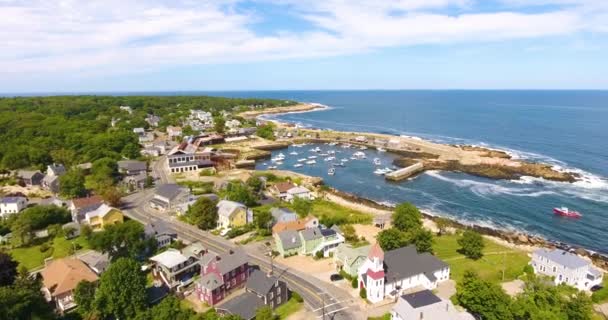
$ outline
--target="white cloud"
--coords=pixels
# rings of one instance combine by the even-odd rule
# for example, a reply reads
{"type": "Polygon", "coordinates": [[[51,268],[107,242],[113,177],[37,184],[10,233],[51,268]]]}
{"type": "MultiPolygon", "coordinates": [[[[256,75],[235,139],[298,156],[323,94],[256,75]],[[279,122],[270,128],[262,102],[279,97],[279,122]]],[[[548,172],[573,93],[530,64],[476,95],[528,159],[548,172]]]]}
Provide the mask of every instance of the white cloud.
{"type": "MultiPolygon", "coordinates": [[[[608,9],[603,1],[583,0],[556,0],[551,2],[568,6],[551,11],[532,14],[517,12],[522,0],[502,0],[512,11],[476,13],[474,0],[402,0],[398,1],[330,0],[259,0],[280,4],[313,24],[313,31],[283,32],[272,35],[260,35],[252,31],[252,23],[265,19],[261,12],[236,10],[239,1],[194,1],[184,0],[168,1],[156,0],[146,1],[124,0],[89,1],[73,0],[54,1],[34,0],[25,1],[0,0],[0,73],[46,73],[57,74],[69,72],[87,73],[129,73],[179,65],[225,63],[330,56],[361,52],[386,47],[436,43],[473,42],[565,35],[583,31],[608,32],[608,9]],[[451,7],[459,8],[465,13],[455,16],[445,13],[451,7]]],[[[548,4],[550,0],[540,0],[534,4],[548,4]]]]}

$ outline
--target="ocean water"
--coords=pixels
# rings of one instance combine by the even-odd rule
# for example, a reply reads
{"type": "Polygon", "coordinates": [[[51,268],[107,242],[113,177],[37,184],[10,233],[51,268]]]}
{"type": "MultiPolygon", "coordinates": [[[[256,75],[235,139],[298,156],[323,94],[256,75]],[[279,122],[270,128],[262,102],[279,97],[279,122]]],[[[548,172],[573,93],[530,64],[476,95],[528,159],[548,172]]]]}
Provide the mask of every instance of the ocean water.
{"type": "MultiPolygon", "coordinates": [[[[363,131],[414,136],[445,143],[472,144],[505,150],[518,158],[549,163],[561,169],[578,172],[582,178],[574,184],[553,182],[526,177],[513,181],[486,179],[460,173],[431,171],[407,181],[391,184],[373,173],[373,158],[378,157],[389,164],[393,155],[368,150],[368,160],[350,161],[345,168],[339,168],[334,176],[327,175],[329,164],[318,158],[315,166],[292,167],[297,159],[308,156],[311,146],[293,149],[301,155],[289,156],[292,149],[279,151],[288,156],[283,168],[323,177],[328,184],[341,190],[379,201],[394,203],[410,201],[431,214],[447,216],[461,221],[505,229],[517,230],[608,253],[608,91],[292,91],[278,92],[231,93],[229,95],[271,97],[321,103],[331,108],[324,111],[288,114],[270,117],[311,127],[363,131]],[[579,211],[584,215],[580,220],[553,216],[552,207],[565,206],[579,211]]],[[[350,156],[354,150],[336,149],[342,152],[337,158],[350,156]]]]}

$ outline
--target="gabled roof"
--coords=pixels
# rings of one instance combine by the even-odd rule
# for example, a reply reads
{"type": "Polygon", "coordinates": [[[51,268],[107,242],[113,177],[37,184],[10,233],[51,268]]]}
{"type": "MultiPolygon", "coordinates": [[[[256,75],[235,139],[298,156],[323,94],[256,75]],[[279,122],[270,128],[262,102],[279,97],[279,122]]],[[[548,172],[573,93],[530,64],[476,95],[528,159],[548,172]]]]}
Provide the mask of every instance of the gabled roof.
{"type": "Polygon", "coordinates": [[[188,261],[188,257],[181,254],[178,250],[173,249],[169,249],[161,253],[150,258],[151,260],[164,266],[168,268],[172,268],[184,262],[188,261]]]}
{"type": "Polygon", "coordinates": [[[301,247],[301,242],[300,237],[298,232],[294,230],[284,230],[286,231],[279,232],[278,235],[280,241],[284,250],[288,250],[301,247]]]}
{"type": "Polygon", "coordinates": [[[246,210],[247,210],[247,207],[243,204],[238,202],[226,200],[220,200],[217,205],[218,211],[218,215],[223,217],[230,218],[235,211],[240,208],[246,210]]]}
{"type": "Polygon", "coordinates": [[[583,267],[589,265],[589,262],[585,260],[577,255],[560,249],[555,249],[551,250],[542,248],[535,251],[534,254],[543,257],[567,268],[571,269],[575,269],[583,267]]]}
{"type": "Polygon", "coordinates": [[[271,208],[270,212],[276,222],[277,221],[282,217],[284,216],[288,216],[297,217],[296,213],[291,210],[284,208],[280,207],[282,208],[271,208]]]}
{"type": "Polygon", "coordinates": [[[134,160],[123,160],[117,162],[119,168],[124,170],[133,171],[143,171],[147,170],[147,166],[146,162],[134,160]]]}
{"type": "Polygon", "coordinates": [[[157,187],[155,193],[160,196],[166,198],[170,200],[172,200],[178,196],[182,191],[186,190],[186,189],[176,184],[164,184],[157,187]]]}
{"type": "Polygon", "coordinates": [[[96,195],[94,196],[80,198],[76,198],[71,200],[73,205],[77,210],[95,205],[100,205],[104,202],[101,196],[96,195]]]}
{"type": "Polygon", "coordinates": [[[93,210],[86,212],[86,217],[90,219],[97,216],[103,219],[106,215],[114,210],[118,211],[117,210],[105,204],[101,204],[100,206],[93,210]]]}
{"type": "Polygon", "coordinates": [[[246,288],[258,294],[262,295],[266,295],[275,285],[280,280],[276,277],[271,275],[269,276],[263,272],[259,270],[254,270],[249,276],[246,284],[246,288]]]}
{"type": "Polygon", "coordinates": [[[17,172],[17,176],[22,179],[30,179],[35,175],[41,175],[43,174],[39,171],[32,171],[24,170],[20,170],[17,172]]]}
{"type": "Polygon", "coordinates": [[[84,280],[86,281],[93,282],[98,280],[98,276],[81,261],[74,258],[64,258],[62,259],[52,260],[41,272],[44,287],[50,291],[52,296],[56,296],[74,290],[79,282],[84,280]]]}
{"type": "Polygon", "coordinates": [[[58,176],[62,175],[66,173],[66,169],[64,165],[62,164],[53,164],[47,166],[47,174],[53,174],[57,176],[58,176]]]}
{"type": "Polygon", "coordinates": [[[315,216],[310,215],[303,219],[299,219],[295,221],[287,221],[276,223],[274,227],[273,225],[272,231],[273,233],[277,233],[288,230],[298,231],[306,229],[306,224],[311,221],[317,218],[315,216]]]}
{"type": "Polygon", "coordinates": [[[290,182],[279,182],[281,183],[276,183],[274,186],[277,190],[280,193],[284,193],[291,189],[295,187],[295,185],[290,182]]]}
{"type": "Polygon", "coordinates": [[[402,295],[401,298],[409,304],[414,309],[434,304],[443,301],[429,290],[424,290],[418,292],[402,295]]]}
{"type": "Polygon", "coordinates": [[[287,191],[288,194],[296,195],[297,194],[301,194],[310,193],[310,190],[307,189],[303,187],[299,186],[297,187],[295,187],[288,190],[287,191]]]}
{"type": "Polygon", "coordinates": [[[0,198],[0,203],[7,204],[14,204],[18,203],[22,201],[26,201],[26,198],[24,197],[4,197],[0,198]]]}
{"type": "Polygon", "coordinates": [[[356,248],[349,244],[343,243],[338,245],[338,246],[334,255],[339,259],[343,260],[348,259],[350,265],[353,263],[359,258],[365,259],[368,255],[372,245],[367,245],[356,248]]]}
{"type": "Polygon", "coordinates": [[[302,235],[303,240],[308,241],[323,238],[323,235],[320,229],[321,228],[316,227],[314,228],[305,229],[299,233],[302,235]]]}
{"type": "Polygon", "coordinates": [[[244,293],[222,304],[217,307],[218,310],[223,310],[229,314],[236,315],[245,320],[250,320],[255,318],[256,313],[257,309],[264,305],[263,301],[256,295],[251,293],[244,293]]]}
{"type": "Polygon", "coordinates": [[[221,286],[224,282],[223,283],[223,278],[218,275],[218,274],[214,272],[210,272],[200,278],[199,283],[200,286],[209,290],[213,290],[221,286]]]}
{"type": "Polygon", "coordinates": [[[378,242],[377,242],[370,248],[368,256],[370,259],[375,257],[379,258],[380,261],[384,260],[384,252],[380,246],[378,242]]]}
{"type": "Polygon", "coordinates": [[[409,246],[393,250],[386,252],[384,256],[384,263],[386,271],[386,275],[387,279],[403,279],[420,274],[424,274],[428,277],[432,277],[432,273],[438,270],[448,267],[448,265],[431,254],[427,253],[418,254],[414,245],[409,246]]]}
{"type": "Polygon", "coordinates": [[[217,266],[220,273],[225,274],[247,263],[248,263],[248,255],[242,250],[239,249],[230,254],[227,254],[220,256],[220,261],[218,261],[217,266]]]}

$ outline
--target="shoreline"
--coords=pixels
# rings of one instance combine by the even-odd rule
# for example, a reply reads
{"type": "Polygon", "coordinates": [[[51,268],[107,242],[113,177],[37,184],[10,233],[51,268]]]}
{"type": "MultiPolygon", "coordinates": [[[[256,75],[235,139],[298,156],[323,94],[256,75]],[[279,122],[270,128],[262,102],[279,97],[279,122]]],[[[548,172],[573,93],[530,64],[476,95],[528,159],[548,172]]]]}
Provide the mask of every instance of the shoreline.
{"type": "Polygon", "coordinates": [[[328,106],[316,103],[299,103],[293,106],[281,107],[277,107],[269,108],[261,110],[247,111],[237,114],[246,119],[257,119],[279,123],[284,124],[280,122],[273,119],[262,119],[263,116],[272,115],[282,114],[297,113],[301,113],[317,111],[321,111],[330,109],[328,106]]]}

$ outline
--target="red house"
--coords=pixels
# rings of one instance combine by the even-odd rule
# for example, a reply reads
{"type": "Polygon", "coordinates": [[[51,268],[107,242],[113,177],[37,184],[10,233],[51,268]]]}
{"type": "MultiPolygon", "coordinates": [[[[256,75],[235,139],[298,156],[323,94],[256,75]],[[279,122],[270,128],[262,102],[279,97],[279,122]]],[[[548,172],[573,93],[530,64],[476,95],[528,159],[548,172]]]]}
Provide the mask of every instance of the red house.
{"type": "Polygon", "coordinates": [[[247,254],[241,251],[239,251],[219,256],[211,253],[203,256],[201,263],[201,277],[196,286],[196,291],[201,301],[212,307],[221,301],[234,289],[242,287],[246,284],[249,273],[249,268],[247,254]]]}

